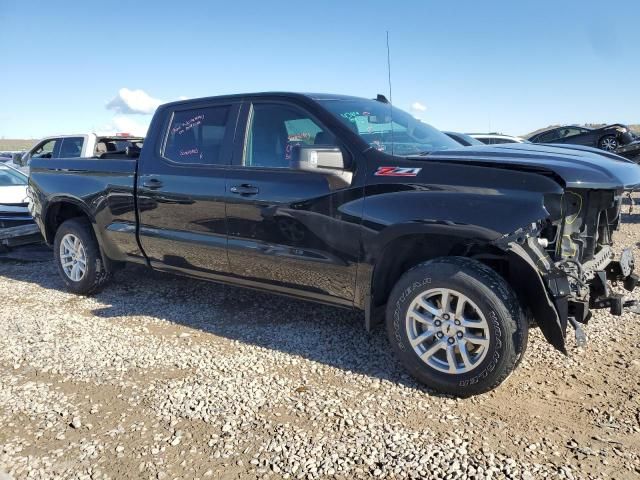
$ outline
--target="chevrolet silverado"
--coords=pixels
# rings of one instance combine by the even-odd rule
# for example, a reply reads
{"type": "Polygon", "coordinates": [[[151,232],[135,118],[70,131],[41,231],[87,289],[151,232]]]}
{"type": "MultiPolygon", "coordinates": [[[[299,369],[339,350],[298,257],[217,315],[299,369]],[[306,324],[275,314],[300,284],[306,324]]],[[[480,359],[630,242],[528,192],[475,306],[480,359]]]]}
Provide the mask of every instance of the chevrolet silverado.
{"type": "Polygon", "coordinates": [[[615,314],[638,309],[634,300],[611,289],[612,281],[632,292],[638,281],[630,249],[615,257],[611,237],[620,223],[623,196],[640,185],[640,167],[617,155],[585,147],[515,144],[463,147],[438,130],[391,105],[381,94],[375,99],[323,94],[263,93],[186,100],[163,105],[156,112],[141,151],[132,151],[124,158],[31,158],[30,193],[32,214],[53,252],[61,278],[72,293],[89,294],[103,288],[115,270],[127,263],[143,264],[151,269],[269,291],[363,311],[365,327],[373,332],[378,322],[385,322],[388,338],[400,361],[417,380],[438,391],[465,397],[497,387],[514,370],[526,349],[529,325],[537,325],[551,345],[566,353],[565,337],[570,324],[581,342],[593,308],[608,308],[615,314]]]}

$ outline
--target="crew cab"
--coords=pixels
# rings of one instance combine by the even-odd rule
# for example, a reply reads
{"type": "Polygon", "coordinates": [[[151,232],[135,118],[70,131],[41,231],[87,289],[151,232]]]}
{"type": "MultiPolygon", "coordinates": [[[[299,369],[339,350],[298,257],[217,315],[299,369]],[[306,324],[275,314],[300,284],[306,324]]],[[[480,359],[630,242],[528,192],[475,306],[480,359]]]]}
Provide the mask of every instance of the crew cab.
{"type": "Polygon", "coordinates": [[[630,249],[615,259],[611,235],[620,223],[622,194],[640,185],[640,167],[618,156],[590,149],[518,144],[464,147],[436,129],[391,106],[383,96],[373,99],[323,94],[263,93],[193,99],[166,104],[157,109],[142,150],[120,159],[31,159],[30,193],[32,213],[52,251],[61,277],[68,290],[85,295],[103,288],[115,270],[128,263],[145,265],[151,269],[269,291],[363,311],[365,327],[372,332],[376,324],[384,321],[391,346],[413,377],[436,390],[463,397],[488,391],[506,379],[526,351],[529,324],[537,324],[550,344],[565,353],[568,323],[581,335],[593,308],[608,308],[615,314],[638,309],[633,299],[612,292],[611,280],[632,291],[638,282],[630,249]]]}
{"type": "Polygon", "coordinates": [[[139,149],[143,141],[143,137],[135,137],[125,133],[102,135],[93,133],[81,134],[46,137],[40,140],[27,151],[13,154],[13,162],[22,167],[28,167],[32,159],[39,158],[53,159],[58,158],[75,158],[94,157],[98,158],[125,157],[127,148],[139,149]]]}

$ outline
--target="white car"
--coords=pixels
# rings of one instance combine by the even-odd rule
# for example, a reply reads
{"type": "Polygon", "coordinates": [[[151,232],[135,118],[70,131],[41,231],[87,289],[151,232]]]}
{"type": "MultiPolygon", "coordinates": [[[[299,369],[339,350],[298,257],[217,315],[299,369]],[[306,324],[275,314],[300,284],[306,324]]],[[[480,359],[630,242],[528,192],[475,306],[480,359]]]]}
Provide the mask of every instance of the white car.
{"type": "Polygon", "coordinates": [[[466,134],[480,141],[485,144],[489,145],[511,143],[532,143],[527,140],[520,137],[501,134],[495,133],[470,133],[466,134]]]}
{"type": "Polygon", "coordinates": [[[99,158],[125,158],[128,147],[141,148],[143,137],[134,137],[124,133],[113,135],[102,135],[94,133],[80,134],[47,137],[42,139],[26,152],[15,154],[13,158],[13,163],[22,167],[28,167],[31,158],[86,158],[90,157],[99,158]]]}
{"type": "Polygon", "coordinates": [[[0,163],[0,250],[7,248],[41,241],[41,234],[29,211],[29,199],[27,193],[28,176],[5,163],[0,163]]]}

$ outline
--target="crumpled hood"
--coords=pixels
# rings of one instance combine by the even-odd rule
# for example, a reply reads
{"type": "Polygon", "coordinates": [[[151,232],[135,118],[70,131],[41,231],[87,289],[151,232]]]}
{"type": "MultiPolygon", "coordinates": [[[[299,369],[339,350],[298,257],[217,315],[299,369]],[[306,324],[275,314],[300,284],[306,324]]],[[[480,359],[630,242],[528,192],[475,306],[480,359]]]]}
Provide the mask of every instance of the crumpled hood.
{"type": "Polygon", "coordinates": [[[429,154],[427,159],[486,164],[493,166],[551,173],[561,178],[568,188],[614,189],[619,190],[640,188],[640,166],[620,156],[588,147],[569,145],[554,146],[543,144],[514,143],[489,146],[473,146],[452,150],[445,150],[429,154]]]}

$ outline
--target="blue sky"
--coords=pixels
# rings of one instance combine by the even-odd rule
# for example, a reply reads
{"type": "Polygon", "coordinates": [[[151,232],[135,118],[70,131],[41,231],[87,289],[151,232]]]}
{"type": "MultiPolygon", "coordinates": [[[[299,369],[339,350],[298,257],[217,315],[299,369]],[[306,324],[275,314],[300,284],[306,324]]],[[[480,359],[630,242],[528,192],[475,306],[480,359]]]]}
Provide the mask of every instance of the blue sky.
{"type": "Polygon", "coordinates": [[[640,17],[640,2],[626,2],[616,7],[597,1],[485,1],[321,1],[310,3],[283,1],[192,1],[117,2],[0,0],[0,138],[26,138],[94,130],[144,129],[151,116],[130,111],[151,111],[157,102],[219,94],[271,90],[334,92],[371,97],[387,90],[385,31],[390,30],[394,104],[412,112],[438,128],[462,131],[500,131],[519,135],[553,123],[617,122],[640,123],[640,44],[637,34],[640,17]]]}

